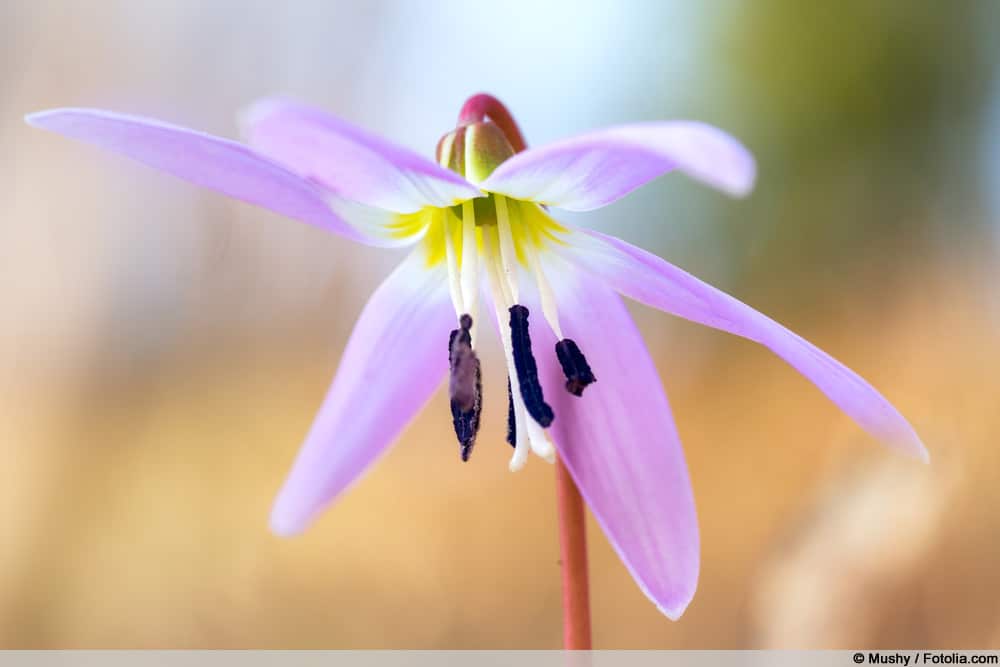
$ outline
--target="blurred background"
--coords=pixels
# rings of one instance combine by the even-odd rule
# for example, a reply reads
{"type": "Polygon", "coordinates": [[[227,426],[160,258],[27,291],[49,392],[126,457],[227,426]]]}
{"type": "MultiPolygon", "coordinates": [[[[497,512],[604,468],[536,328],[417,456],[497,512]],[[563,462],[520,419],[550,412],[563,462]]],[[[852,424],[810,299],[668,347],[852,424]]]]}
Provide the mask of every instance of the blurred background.
{"type": "Polygon", "coordinates": [[[507,473],[502,415],[488,412],[474,460],[461,465],[441,392],[383,459],[302,538],[279,540],[267,531],[268,509],[332,377],[353,321],[371,291],[402,255],[361,247],[22,124],[24,113],[53,106],[97,106],[153,116],[236,138],[236,111],[257,97],[283,92],[320,106],[429,155],[468,95],[485,89],[507,102],[533,145],[611,123],[693,117],[719,125],[744,140],[760,160],[759,188],[749,200],[734,201],[672,175],[585,220],[648,248],[782,321],[870,379],[909,417],[932,452],[930,467],[897,457],[868,438],[809,383],[762,347],[636,306],[632,307],[661,371],[686,449],[700,515],[704,558],[699,592],[680,622],[669,622],[642,596],[594,523],[590,525],[595,644],[599,648],[1000,647],[1000,289],[1000,4],[992,2],[651,2],[196,2],[0,2],[0,620],[0,647],[558,648],[561,640],[553,469],[536,460],[518,476],[507,473]]]}

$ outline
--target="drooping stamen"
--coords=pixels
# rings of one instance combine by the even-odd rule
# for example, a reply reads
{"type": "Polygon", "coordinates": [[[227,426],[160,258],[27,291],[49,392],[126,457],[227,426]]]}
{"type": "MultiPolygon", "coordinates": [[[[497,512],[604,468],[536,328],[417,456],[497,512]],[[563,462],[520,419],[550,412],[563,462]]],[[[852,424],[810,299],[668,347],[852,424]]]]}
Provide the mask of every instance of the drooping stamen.
{"type": "Polygon", "coordinates": [[[479,428],[482,402],[481,365],[472,347],[471,330],[474,320],[467,314],[462,314],[459,323],[460,328],[451,332],[449,343],[449,363],[450,367],[449,394],[454,429],[460,445],[460,453],[463,461],[467,461],[472,451],[479,428]]]}
{"type": "Polygon", "coordinates": [[[507,430],[507,441],[511,446],[516,448],[517,440],[515,410],[510,377],[508,375],[508,407],[507,430]]]}
{"type": "Polygon", "coordinates": [[[528,414],[542,427],[547,428],[552,423],[554,416],[552,409],[544,400],[542,388],[538,378],[537,366],[532,352],[528,324],[529,311],[526,307],[516,304],[510,307],[510,326],[513,358],[521,394],[528,414]]]}
{"type": "Polygon", "coordinates": [[[570,393],[576,396],[582,396],[585,387],[597,381],[586,359],[575,342],[570,339],[563,339],[556,344],[555,349],[560,364],[567,380],[565,386],[570,393]]]}
{"type": "MultiPolygon", "coordinates": [[[[515,418],[515,435],[512,439],[515,451],[510,461],[509,467],[512,472],[519,470],[525,466],[532,447],[526,425],[531,422],[525,409],[516,374],[509,327],[500,326],[500,334],[511,390],[509,397],[512,401],[515,418]]],[[[503,281],[499,274],[498,262],[494,260],[485,262],[497,322],[502,324],[505,310],[509,307],[510,303],[504,293],[503,281]]],[[[488,260],[495,257],[496,250],[493,235],[483,233],[484,257],[488,260]]]]}

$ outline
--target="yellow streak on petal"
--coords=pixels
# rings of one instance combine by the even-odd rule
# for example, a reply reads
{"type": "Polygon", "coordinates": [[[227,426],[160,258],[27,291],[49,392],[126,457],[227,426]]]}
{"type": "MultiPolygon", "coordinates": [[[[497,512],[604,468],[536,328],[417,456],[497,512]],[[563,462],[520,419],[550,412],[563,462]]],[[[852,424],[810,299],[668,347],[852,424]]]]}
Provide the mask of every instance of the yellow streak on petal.
{"type": "Polygon", "coordinates": [[[447,256],[447,250],[445,242],[445,233],[446,227],[450,234],[455,255],[456,265],[461,267],[462,257],[462,246],[461,223],[450,209],[443,209],[428,207],[422,211],[411,214],[399,215],[398,229],[413,229],[412,222],[402,219],[423,214],[428,215],[429,223],[423,241],[427,267],[433,267],[446,260],[447,256]],[[448,224],[444,225],[447,218],[448,224]]]}
{"type": "Polygon", "coordinates": [[[425,207],[418,211],[406,214],[397,214],[394,221],[385,225],[385,230],[391,238],[404,239],[420,233],[429,224],[433,207],[425,207]]]}

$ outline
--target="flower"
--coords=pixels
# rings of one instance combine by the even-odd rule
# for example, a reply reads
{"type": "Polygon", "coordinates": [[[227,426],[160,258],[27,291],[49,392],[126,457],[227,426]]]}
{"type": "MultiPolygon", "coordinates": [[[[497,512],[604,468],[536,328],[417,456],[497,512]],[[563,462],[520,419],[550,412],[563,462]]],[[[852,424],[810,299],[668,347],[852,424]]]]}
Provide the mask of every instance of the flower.
{"type": "Polygon", "coordinates": [[[750,307],[659,258],[614,237],[557,222],[547,213],[551,207],[583,212],[604,206],[673,169],[733,196],[747,195],[756,176],[753,158],[743,146],[720,130],[698,122],[656,122],[617,126],[529,150],[508,111],[493,97],[476,95],[465,104],[456,129],[441,138],[435,163],[316,109],[282,99],[256,102],[242,118],[249,146],[153,120],[90,109],[56,109],[27,116],[28,123],[107,148],[184,179],[372,246],[412,246],[409,255],[372,295],[355,326],[332,385],[270,516],[272,529],[283,536],[298,533],[376,459],[448,376],[453,419],[463,459],[472,452],[482,407],[481,368],[477,353],[481,300],[501,335],[508,375],[508,439],[514,447],[510,469],[522,468],[531,452],[551,461],[557,450],[604,531],[642,590],[668,617],[678,618],[694,595],[699,569],[699,538],[691,486],[668,402],[649,354],[618,294],[664,311],[756,341],[791,364],[870,434],[903,452],[927,460],[927,452],[908,422],[863,379],[805,340],[750,307]]]}

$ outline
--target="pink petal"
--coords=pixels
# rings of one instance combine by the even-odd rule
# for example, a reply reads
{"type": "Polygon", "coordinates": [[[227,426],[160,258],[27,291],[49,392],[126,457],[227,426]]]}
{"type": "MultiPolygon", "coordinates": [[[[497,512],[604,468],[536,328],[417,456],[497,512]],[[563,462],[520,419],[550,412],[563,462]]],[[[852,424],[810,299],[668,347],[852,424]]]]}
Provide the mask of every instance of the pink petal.
{"type": "Polygon", "coordinates": [[[675,169],[733,196],[744,196],[751,190],[755,176],[755,164],[752,156],[740,143],[719,129],[698,122],[675,121],[644,123],[608,128],[519,153],[501,164],[479,187],[485,190],[575,211],[591,210],[607,205],[653,179],[675,169]]]}
{"type": "Polygon", "coordinates": [[[699,569],[699,536],[693,496],[680,442],[660,379],[642,339],[619,297],[608,287],[585,275],[570,276],[573,267],[553,265],[547,272],[553,279],[564,336],[576,340],[598,379],[578,398],[568,393],[554,350],[556,341],[537,305],[529,305],[531,334],[547,401],[552,405],[556,416],[550,431],[559,452],[605,534],[644,593],[671,619],[679,618],[695,593],[699,569]]]}
{"type": "Polygon", "coordinates": [[[659,258],[619,239],[590,231],[578,230],[573,239],[573,252],[579,265],[624,295],[650,306],[705,325],[747,338],[768,347],[811,381],[868,433],[888,445],[925,461],[929,460],[929,455],[913,428],[889,402],[861,377],[804,339],[754,309],[659,258]]]}
{"type": "Polygon", "coordinates": [[[354,481],[381,454],[433,394],[447,370],[447,340],[455,320],[447,288],[447,278],[440,269],[428,270],[422,253],[418,249],[392,273],[373,294],[361,314],[345,350],[337,374],[272,510],[271,527],[276,534],[287,536],[302,532],[326,505],[354,481]]]}
{"type": "Polygon", "coordinates": [[[28,115],[25,120],[30,124],[119,153],[193,183],[364,243],[384,244],[371,238],[332,211],[319,188],[292,172],[236,142],[154,120],[99,110],[66,108],[45,111],[28,115]]]}
{"type": "Polygon", "coordinates": [[[250,107],[241,118],[250,145],[302,175],[312,177],[345,198],[381,208],[401,212],[413,212],[425,206],[451,206],[460,201],[483,195],[480,191],[457,174],[413,152],[390,143],[375,135],[321,110],[281,99],[259,101],[250,107]]]}

